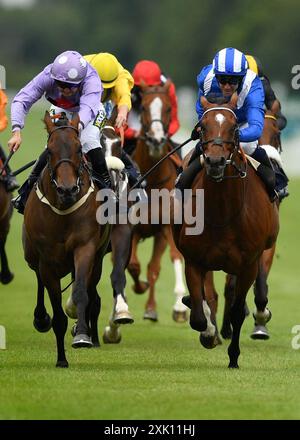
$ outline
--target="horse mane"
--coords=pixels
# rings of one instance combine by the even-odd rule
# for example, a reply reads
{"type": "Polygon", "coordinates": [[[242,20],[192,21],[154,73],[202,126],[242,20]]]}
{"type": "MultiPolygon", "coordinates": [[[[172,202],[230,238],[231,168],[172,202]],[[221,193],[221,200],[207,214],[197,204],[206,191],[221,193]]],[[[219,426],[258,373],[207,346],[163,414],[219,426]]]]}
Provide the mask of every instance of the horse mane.
{"type": "Polygon", "coordinates": [[[59,127],[60,126],[62,126],[69,125],[69,121],[67,117],[65,112],[62,112],[59,116],[59,118],[54,121],[55,125],[59,127]]]}
{"type": "Polygon", "coordinates": [[[207,99],[209,103],[220,105],[227,104],[230,100],[231,96],[225,97],[223,95],[216,93],[211,93],[207,95],[206,98],[207,99]]]}

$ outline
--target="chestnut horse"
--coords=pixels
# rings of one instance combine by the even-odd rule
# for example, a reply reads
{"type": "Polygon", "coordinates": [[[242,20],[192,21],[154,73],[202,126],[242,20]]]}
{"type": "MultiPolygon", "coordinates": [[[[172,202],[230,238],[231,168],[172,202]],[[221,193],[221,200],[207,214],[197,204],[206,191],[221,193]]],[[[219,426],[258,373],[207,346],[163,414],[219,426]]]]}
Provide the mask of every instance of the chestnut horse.
{"type": "MultiPolygon", "coordinates": [[[[251,334],[251,339],[260,339],[265,340],[270,338],[266,324],[272,317],[271,311],[266,307],[268,303],[268,288],[267,279],[272,265],[276,244],[275,242],[272,247],[264,251],[260,259],[258,274],[254,284],[254,292],[256,309],[253,314],[254,322],[254,328],[251,334]]],[[[259,145],[266,150],[272,162],[275,161],[275,167],[277,162],[282,168],[280,153],[281,149],[280,136],[280,131],[277,125],[276,115],[279,111],[279,106],[278,101],[275,101],[271,109],[266,111],[264,123],[264,127],[262,135],[259,140],[259,145]]],[[[230,308],[233,300],[234,290],[234,279],[232,275],[227,275],[225,286],[225,304],[221,334],[224,339],[230,339],[232,334],[232,329],[230,323],[230,308]]],[[[277,200],[277,205],[279,209],[279,203],[277,200]]]]}
{"type": "Polygon", "coordinates": [[[240,353],[239,342],[241,328],[245,317],[244,307],[247,293],[257,276],[260,257],[265,249],[271,248],[275,242],[279,229],[278,210],[276,204],[271,202],[262,182],[253,168],[249,166],[243,153],[239,152],[238,127],[234,110],[238,96],[234,94],[229,103],[219,106],[210,103],[202,96],[201,101],[204,111],[201,121],[201,135],[204,163],[204,167],[197,175],[192,185],[193,195],[189,203],[182,206],[180,199],[175,197],[172,207],[174,220],[178,211],[191,206],[193,216],[202,214],[196,211],[195,203],[199,190],[203,190],[204,198],[203,231],[197,235],[190,235],[185,220],[181,225],[173,224],[173,231],[175,242],[179,250],[184,255],[186,279],[190,295],[191,310],[190,319],[190,326],[201,333],[200,341],[205,348],[214,348],[217,344],[216,319],[212,305],[216,298],[208,298],[204,290],[204,281],[208,271],[221,270],[236,276],[234,300],[230,312],[230,319],[233,330],[231,342],[228,348],[229,368],[238,368],[238,358],[240,353]]]}
{"type": "MultiPolygon", "coordinates": [[[[187,307],[181,303],[181,299],[185,292],[182,270],[182,256],[177,250],[172,236],[170,222],[167,218],[163,219],[164,214],[170,212],[168,207],[164,209],[161,200],[154,202],[152,190],[169,192],[173,189],[177,175],[176,164],[169,158],[164,161],[148,176],[145,189],[148,197],[148,223],[135,225],[133,231],[132,253],[128,269],[134,281],[133,290],[137,293],[144,293],[149,286],[149,294],[145,308],[144,319],[158,321],[158,315],[156,310],[155,287],[161,268],[160,264],[161,258],[168,244],[170,245],[170,253],[174,268],[176,278],[174,292],[176,299],[173,309],[173,319],[178,322],[183,322],[187,320],[187,307]],[[141,266],[137,257],[137,249],[139,241],[152,236],[154,240],[152,256],[147,269],[147,282],[140,280],[141,266]],[[151,223],[151,211],[156,210],[158,220],[155,225],[151,223]]],[[[167,81],[163,86],[142,87],[141,112],[141,133],[132,157],[138,165],[143,175],[160,160],[171,148],[167,133],[170,122],[171,110],[171,105],[168,91],[171,82],[167,81]]]]}
{"type": "Polygon", "coordinates": [[[4,184],[0,178],[0,257],[1,261],[0,282],[3,284],[7,284],[12,281],[14,276],[9,267],[6,253],[5,249],[5,245],[9,230],[10,226],[10,221],[12,214],[11,194],[6,191],[4,184]]]}
{"type": "Polygon", "coordinates": [[[68,321],[62,307],[61,279],[70,273],[74,274],[72,300],[75,305],[78,318],[75,335],[72,344],[73,348],[99,346],[97,323],[101,305],[96,286],[101,276],[102,262],[110,237],[110,224],[104,225],[97,223],[96,212],[100,205],[96,198],[96,192],[89,171],[84,162],[77,128],[79,120],[78,115],[70,122],[65,118],[56,125],[52,122],[50,115],[46,112],[44,120],[48,133],[47,149],[48,153],[48,162],[35,188],[31,192],[25,207],[23,230],[23,244],[26,262],[36,274],[38,284],[37,303],[34,313],[34,327],[41,332],[48,331],[52,326],[56,337],[57,347],[57,367],[69,367],[65,354],[64,339],[67,328],[68,321]],[[53,311],[52,323],[44,304],[44,286],[48,291],[53,311]]]}

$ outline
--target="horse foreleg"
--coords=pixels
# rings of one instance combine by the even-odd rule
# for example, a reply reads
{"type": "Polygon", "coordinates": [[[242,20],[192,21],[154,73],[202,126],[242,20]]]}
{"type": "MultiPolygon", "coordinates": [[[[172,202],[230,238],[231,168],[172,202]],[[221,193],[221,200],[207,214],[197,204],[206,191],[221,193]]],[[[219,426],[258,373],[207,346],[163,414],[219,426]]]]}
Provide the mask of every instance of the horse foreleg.
{"type": "Polygon", "coordinates": [[[49,315],[46,310],[44,302],[44,285],[42,281],[38,271],[35,271],[38,285],[37,300],[37,304],[34,311],[34,319],[33,324],[36,329],[40,332],[45,332],[49,331],[52,326],[52,321],[49,315]]]}
{"type": "Polygon", "coordinates": [[[127,268],[134,282],[133,289],[135,293],[140,294],[144,293],[147,289],[148,289],[149,285],[146,281],[142,281],[139,279],[141,270],[141,268],[137,255],[137,248],[140,237],[138,234],[134,233],[133,235],[132,242],[132,249],[131,254],[130,261],[127,268]]]}
{"type": "Polygon", "coordinates": [[[14,275],[10,270],[9,268],[8,261],[5,249],[5,245],[6,239],[2,239],[1,241],[0,239],[0,255],[1,265],[0,280],[3,284],[7,284],[11,282],[14,277],[14,275]]]}
{"type": "Polygon", "coordinates": [[[231,319],[232,331],[232,337],[231,342],[228,348],[228,353],[230,361],[229,364],[229,368],[238,368],[238,359],[240,352],[239,344],[240,332],[243,322],[245,318],[245,301],[247,293],[254,281],[256,277],[258,269],[258,265],[256,261],[252,266],[245,267],[242,273],[237,276],[234,299],[230,314],[231,319]]]}
{"type": "Polygon", "coordinates": [[[90,336],[90,332],[88,324],[89,318],[88,308],[89,300],[87,289],[90,283],[95,259],[95,249],[93,243],[89,243],[75,250],[74,255],[75,278],[73,291],[72,294],[72,300],[76,307],[78,320],[76,326],[76,333],[73,339],[72,346],[74,348],[84,347],[89,348],[93,346],[90,336]]]}
{"type": "Polygon", "coordinates": [[[166,234],[167,238],[170,248],[170,256],[173,263],[175,278],[175,288],[174,286],[175,303],[173,307],[173,311],[172,316],[175,322],[186,322],[188,318],[187,312],[188,308],[182,303],[182,299],[186,292],[183,277],[183,268],[182,261],[183,259],[181,254],[176,247],[170,227],[166,227],[166,234]]]}
{"type": "Polygon", "coordinates": [[[155,284],[158,278],[160,271],[160,264],[161,258],[167,246],[167,240],[162,230],[154,236],[153,251],[152,256],[147,268],[147,278],[149,285],[149,295],[145,307],[144,319],[148,319],[154,321],[158,321],[158,316],[156,311],[155,290],[155,284]]]}
{"type": "Polygon", "coordinates": [[[231,309],[234,300],[234,296],[236,281],[236,276],[228,274],[227,274],[225,283],[224,296],[225,300],[223,317],[223,321],[221,329],[221,334],[224,339],[231,339],[232,334],[231,319],[230,317],[231,309]]]}
{"type": "Polygon", "coordinates": [[[111,275],[111,281],[113,290],[114,302],[114,308],[111,320],[116,324],[125,324],[134,322],[133,318],[129,310],[126,298],[125,290],[126,282],[125,270],[130,257],[131,247],[131,237],[132,237],[130,225],[124,225],[115,225],[113,228],[111,237],[113,268],[111,275]]]}
{"type": "Polygon", "coordinates": [[[271,312],[266,306],[268,302],[268,290],[267,277],[271,267],[275,250],[275,243],[272,248],[264,251],[260,259],[258,272],[255,283],[254,288],[255,301],[256,309],[253,314],[254,320],[255,322],[253,331],[251,335],[251,339],[269,339],[269,335],[268,331],[266,327],[266,323],[271,320],[271,312]]]}
{"type": "Polygon", "coordinates": [[[41,280],[45,287],[47,288],[53,311],[52,326],[56,337],[57,347],[57,361],[56,366],[64,368],[68,367],[68,362],[65,355],[64,340],[65,334],[67,330],[68,321],[67,317],[64,313],[62,306],[62,299],[60,281],[57,277],[55,273],[55,269],[52,271],[49,265],[40,265],[40,272],[41,280]]]}

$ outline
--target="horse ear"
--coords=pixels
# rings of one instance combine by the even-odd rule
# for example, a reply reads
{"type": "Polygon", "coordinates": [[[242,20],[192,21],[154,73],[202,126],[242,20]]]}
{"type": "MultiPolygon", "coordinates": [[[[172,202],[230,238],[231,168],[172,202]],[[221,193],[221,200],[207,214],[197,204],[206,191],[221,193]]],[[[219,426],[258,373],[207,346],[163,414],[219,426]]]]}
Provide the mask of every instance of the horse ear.
{"type": "Polygon", "coordinates": [[[78,113],[74,116],[75,117],[71,119],[70,124],[73,127],[77,129],[78,127],[78,123],[79,125],[80,119],[78,113]]]}
{"type": "Polygon", "coordinates": [[[215,106],[213,105],[215,104],[209,103],[209,101],[203,96],[201,96],[200,99],[201,104],[203,108],[203,109],[207,109],[215,106]]]}
{"type": "Polygon", "coordinates": [[[275,99],[272,105],[270,110],[271,110],[274,115],[278,115],[278,114],[280,111],[281,106],[280,105],[279,101],[276,99],[275,99]]]}
{"type": "Polygon", "coordinates": [[[238,97],[237,93],[234,93],[231,98],[228,104],[232,109],[235,109],[237,105],[238,97]]]}
{"type": "Polygon", "coordinates": [[[166,82],[165,82],[163,86],[166,91],[168,91],[172,83],[173,82],[169,79],[168,78],[166,82]]]}
{"type": "Polygon", "coordinates": [[[55,125],[52,120],[49,112],[47,110],[45,113],[44,120],[43,120],[45,124],[46,128],[49,134],[52,131],[55,125]]]}

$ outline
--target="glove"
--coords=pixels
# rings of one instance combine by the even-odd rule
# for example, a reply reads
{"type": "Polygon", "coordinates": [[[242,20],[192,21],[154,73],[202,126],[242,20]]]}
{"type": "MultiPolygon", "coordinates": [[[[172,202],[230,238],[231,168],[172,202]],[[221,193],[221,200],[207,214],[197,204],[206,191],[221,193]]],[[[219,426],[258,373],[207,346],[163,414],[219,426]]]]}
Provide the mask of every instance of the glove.
{"type": "Polygon", "coordinates": [[[199,140],[200,136],[200,130],[201,132],[200,123],[199,121],[194,128],[191,133],[191,139],[194,140],[199,140]]]}

